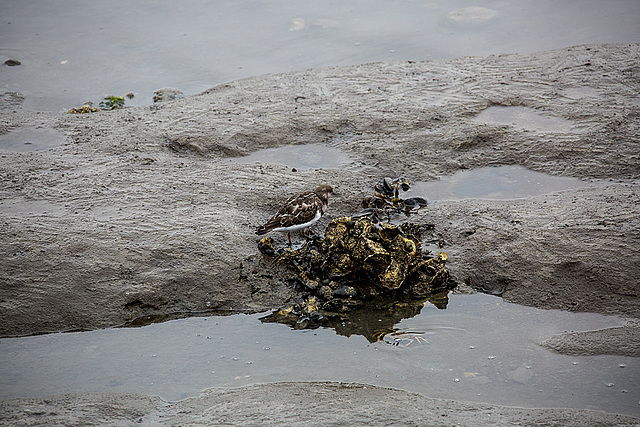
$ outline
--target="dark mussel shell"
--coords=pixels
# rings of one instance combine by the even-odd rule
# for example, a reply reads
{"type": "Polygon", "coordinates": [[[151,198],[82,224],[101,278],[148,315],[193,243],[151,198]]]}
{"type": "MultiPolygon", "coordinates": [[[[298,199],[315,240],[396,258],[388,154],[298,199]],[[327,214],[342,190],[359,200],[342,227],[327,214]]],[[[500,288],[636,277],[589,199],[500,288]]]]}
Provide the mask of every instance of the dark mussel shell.
{"type": "Polygon", "coordinates": [[[392,179],[388,177],[385,177],[382,182],[381,186],[385,194],[393,195],[394,193],[395,187],[392,179]]]}
{"type": "Polygon", "coordinates": [[[406,206],[411,208],[416,207],[423,207],[427,206],[427,200],[421,197],[412,197],[414,198],[409,198],[404,200],[405,207],[406,206]]]}
{"type": "Polygon", "coordinates": [[[344,285],[334,291],[333,295],[337,297],[349,298],[353,298],[357,297],[358,293],[353,287],[345,285],[344,285]]]}

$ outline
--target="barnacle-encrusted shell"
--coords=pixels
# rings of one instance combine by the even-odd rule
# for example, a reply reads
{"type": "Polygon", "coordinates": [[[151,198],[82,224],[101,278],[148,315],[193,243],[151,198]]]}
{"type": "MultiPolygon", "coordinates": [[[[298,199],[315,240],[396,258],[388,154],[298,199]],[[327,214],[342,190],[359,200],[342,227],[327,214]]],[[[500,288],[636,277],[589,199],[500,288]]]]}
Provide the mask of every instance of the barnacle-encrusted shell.
{"type": "MultiPolygon", "coordinates": [[[[276,264],[287,268],[293,276],[289,280],[301,290],[308,293],[309,297],[286,309],[278,311],[264,319],[290,324],[298,328],[304,325],[326,322],[362,305],[364,301],[374,298],[400,299],[405,298],[433,299],[446,306],[446,291],[452,288],[446,266],[447,255],[441,251],[436,258],[425,257],[420,246],[420,235],[428,227],[407,223],[399,226],[387,223],[375,224],[369,217],[340,217],[331,221],[325,230],[325,236],[308,242],[297,250],[285,249],[276,260],[276,264]],[[444,293],[444,297],[433,297],[444,293]]],[[[263,239],[260,243],[261,252],[271,254],[272,243],[263,239]]]]}

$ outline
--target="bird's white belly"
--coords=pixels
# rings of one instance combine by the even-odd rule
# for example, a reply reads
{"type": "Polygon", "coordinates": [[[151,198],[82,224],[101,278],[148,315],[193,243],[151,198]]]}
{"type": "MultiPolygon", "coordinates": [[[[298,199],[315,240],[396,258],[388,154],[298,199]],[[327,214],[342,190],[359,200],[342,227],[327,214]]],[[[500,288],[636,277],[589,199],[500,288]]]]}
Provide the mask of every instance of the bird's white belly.
{"type": "Polygon", "coordinates": [[[318,221],[321,217],[322,216],[320,212],[318,211],[315,216],[311,221],[305,223],[293,225],[288,227],[278,227],[273,229],[273,231],[288,232],[290,232],[300,230],[309,227],[318,221]]]}

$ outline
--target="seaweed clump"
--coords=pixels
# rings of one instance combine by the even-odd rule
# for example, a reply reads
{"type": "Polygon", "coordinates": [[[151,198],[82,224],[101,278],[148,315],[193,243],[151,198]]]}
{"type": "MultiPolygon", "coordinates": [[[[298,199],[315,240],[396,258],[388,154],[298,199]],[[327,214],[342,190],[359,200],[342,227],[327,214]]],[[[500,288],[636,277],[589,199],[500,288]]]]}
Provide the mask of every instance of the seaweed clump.
{"type": "MultiPolygon", "coordinates": [[[[303,292],[303,298],[294,305],[276,311],[261,320],[268,322],[275,322],[288,324],[296,328],[304,328],[335,325],[336,321],[343,322],[348,319],[350,313],[369,308],[373,309],[385,306],[409,305],[422,307],[425,300],[437,301],[437,308],[446,308],[448,291],[455,287],[446,268],[447,255],[443,251],[434,256],[422,250],[421,243],[422,234],[432,227],[408,223],[397,225],[379,222],[369,216],[335,218],[329,223],[323,236],[309,240],[298,250],[285,250],[274,260],[277,265],[284,266],[289,273],[288,280],[299,290],[303,292]]],[[[264,256],[273,256],[276,252],[271,238],[265,237],[259,243],[259,247],[264,256]]]]}
{"type": "Polygon", "coordinates": [[[103,99],[99,104],[99,108],[94,107],[92,102],[90,101],[85,102],[83,106],[79,107],[74,107],[67,111],[67,113],[72,114],[84,114],[98,112],[101,110],[109,110],[120,109],[124,108],[125,104],[125,98],[132,99],[135,95],[131,92],[123,96],[113,96],[113,95],[105,97],[103,99]]]}

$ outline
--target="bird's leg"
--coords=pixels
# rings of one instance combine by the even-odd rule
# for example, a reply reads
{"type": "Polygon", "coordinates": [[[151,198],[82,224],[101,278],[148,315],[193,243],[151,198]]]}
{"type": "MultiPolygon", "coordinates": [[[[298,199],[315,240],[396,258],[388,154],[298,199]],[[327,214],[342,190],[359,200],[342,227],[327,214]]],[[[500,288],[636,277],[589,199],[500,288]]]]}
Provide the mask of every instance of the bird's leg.
{"type": "Polygon", "coordinates": [[[307,241],[311,241],[314,240],[315,236],[315,235],[310,226],[309,228],[305,229],[305,237],[307,241]]]}
{"type": "Polygon", "coordinates": [[[290,232],[287,232],[288,241],[289,245],[290,248],[292,245],[290,234],[290,232]]]}

